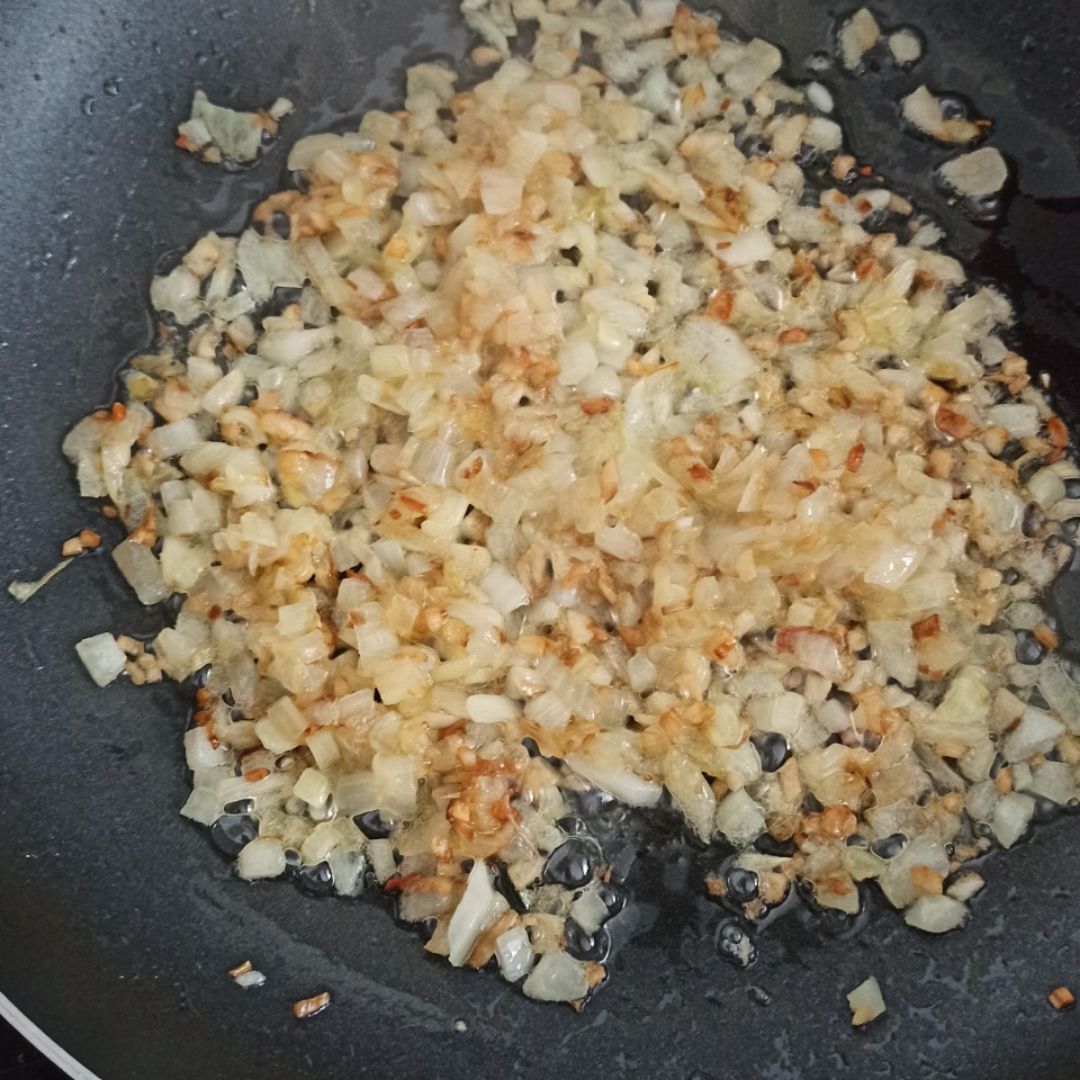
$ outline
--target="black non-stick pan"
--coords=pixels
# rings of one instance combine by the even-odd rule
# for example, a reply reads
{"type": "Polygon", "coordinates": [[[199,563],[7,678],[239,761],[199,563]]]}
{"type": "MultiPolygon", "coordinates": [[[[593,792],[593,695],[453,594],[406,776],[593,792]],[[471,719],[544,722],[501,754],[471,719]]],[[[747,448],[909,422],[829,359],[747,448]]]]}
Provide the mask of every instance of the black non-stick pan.
{"type": "MultiPolygon", "coordinates": [[[[638,862],[613,977],[583,1013],[529,1002],[492,975],[458,971],[431,960],[377,901],[314,900],[283,884],[248,885],[235,878],[201,830],[177,816],[186,788],[179,741],[187,719],[186,691],[173,686],[94,688],[74,657],[74,641],[106,628],[151,633],[162,616],[138,607],[106,558],[83,559],[23,608],[0,601],[0,1012],[24,1016],[104,1080],[496,1077],[695,1078],[1074,1078],[1080,1075],[1080,1013],[1055,1013],[1045,995],[1059,983],[1080,988],[1080,821],[1066,816],[990,867],[969,929],[937,940],[913,931],[887,910],[842,926],[797,909],[768,929],[747,972],[724,963],[714,941],[720,913],[701,903],[691,856],[681,843],[661,845],[638,862]],[[866,1030],[853,1033],[843,994],[872,973],[882,982],[890,1011],[866,1030]],[[302,1024],[292,1018],[290,1002],[326,988],[334,995],[330,1010],[302,1024]],[[225,971],[248,957],[269,976],[263,989],[241,992],[225,971]]],[[[150,273],[208,228],[239,228],[246,205],[283,184],[283,145],[249,171],[231,175],[201,165],[171,147],[196,85],[221,102],[252,108],[285,94],[297,103],[282,142],[400,99],[404,65],[425,57],[463,57],[468,41],[451,0],[0,0],[0,578],[35,576],[52,563],[60,540],[98,520],[78,495],[58,448],[63,432],[90,407],[112,401],[117,363],[149,339],[144,297],[150,273]]],[[[1005,281],[1021,311],[1020,344],[1052,378],[1059,409],[1080,417],[1078,350],[1080,143],[1080,7],[1066,3],[1019,4],[1014,0],[883,0],[873,5],[884,24],[913,24],[925,34],[929,52],[914,73],[872,72],[859,81],[828,73],[856,152],[941,216],[956,247],[1005,281]],[[900,132],[894,100],[920,82],[970,97],[1012,162],[1017,182],[994,225],[973,225],[946,205],[929,178],[942,153],[900,132]]],[[[828,47],[839,9],[815,0],[730,0],[729,24],[783,45],[790,77],[810,78],[807,57],[828,47]]],[[[1056,587],[1060,619],[1077,632],[1080,592],[1068,577],[1056,587]]]]}

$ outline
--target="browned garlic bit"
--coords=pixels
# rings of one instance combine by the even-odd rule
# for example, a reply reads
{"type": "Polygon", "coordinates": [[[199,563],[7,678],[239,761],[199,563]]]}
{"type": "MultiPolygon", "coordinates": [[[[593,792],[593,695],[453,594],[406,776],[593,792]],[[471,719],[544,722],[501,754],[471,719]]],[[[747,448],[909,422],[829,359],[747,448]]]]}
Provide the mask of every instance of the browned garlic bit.
{"type": "MultiPolygon", "coordinates": [[[[655,806],[665,788],[699,837],[732,845],[748,915],[760,915],[801,878],[819,905],[854,914],[871,880],[914,927],[938,933],[963,923],[978,875],[954,876],[963,862],[1024,835],[1039,799],[1062,805],[1078,795],[1080,700],[1038,595],[1068,557],[1060,526],[1080,511],[1080,480],[1063,426],[999,332],[1013,318],[1006,298],[933,246],[941,234],[910,220],[888,233],[881,222],[912,207],[845,151],[829,98],[778,81],[781,53],[765,41],[739,42],[670,0],[597,3],[469,0],[466,19],[486,40],[475,55],[488,77],[465,90],[437,63],[409,69],[404,109],[366,114],[356,131],[302,138],[289,157],[306,184],[266,199],[238,239],[208,233],[152,289],[162,344],[130,362],[126,403],[84,419],[64,443],[85,496],[110,499],[130,532],[113,559],[145,604],[182,594],[179,616],[144,652],[97,640],[100,675],[185,678],[210,665],[185,746],[194,786],[182,813],[209,827],[248,880],[282,876],[291,863],[314,890],[356,896],[367,872],[398,897],[401,917],[434,928],[426,947],[458,966],[490,963],[533,998],[581,1002],[605,974],[589,943],[611,912],[601,852],[561,826],[573,793],[592,786],[635,808],[655,806]],[[536,28],[530,59],[510,54],[517,18],[536,28]],[[804,173],[807,146],[825,166],[804,173]]],[[[861,12],[843,38],[854,67],[879,32],[861,12]]]]}
{"type": "Polygon", "coordinates": [[[327,992],[323,992],[304,999],[300,999],[292,1004],[292,1010],[294,1017],[299,1020],[311,1018],[326,1009],[331,1001],[331,995],[327,992]]]}

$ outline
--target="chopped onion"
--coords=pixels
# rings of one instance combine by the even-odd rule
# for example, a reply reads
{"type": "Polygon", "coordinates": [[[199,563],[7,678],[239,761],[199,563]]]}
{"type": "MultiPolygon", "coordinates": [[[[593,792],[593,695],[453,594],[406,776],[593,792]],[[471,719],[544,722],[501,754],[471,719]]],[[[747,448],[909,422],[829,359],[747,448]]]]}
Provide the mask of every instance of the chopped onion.
{"type": "Polygon", "coordinates": [[[500,973],[509,982],[517,982],[528,973],[533,961],[533,954],[527,931],[519,926],[505,932],[498,937],[495,944],[500,973]]]}
{"type": "Polygon", "coordinates": [[[765,827],[765,818],[760,807],[743,788],[728,794],[717,804],[714,825],[714,829],[730,843],[738,847],[747,846],[763,832],[765,827]]]}
{"type": "MultiPolygon", "coordinates": [[[[180,134],[195,143],[194,149],[204,150],[208,143],[217,148],[221,156],[236,162],[248,162],[257,159],[262,145],[262,137],[268,126],[255,113],[239,111],[213,104],[202,90],[196,90],[192,104],[190,120],[180,126],[180,134]]],[[[275,105],[280,117],[292,107],[281,98],[275,105]]]]}
{"type": "Polygon", "coordinates": [[[76,642],[75,650],[87,671],[98,686],[103,687],[114,681],[124,670],[127,660],[127,656],[117,643],[116,639],[110,633],[100,633],[76,642]]]}
{"type": "Polygon", "coordinates": [[[862,1026],[872,1021],[885,1012],[886,1008],[879,984],[876,978],[871,976],[846,995],[852,1014],[852,1026],[862,1026]]]}
{"type": "Polygon", "coordinates": [[[8,593],[19,603],[25,603],[72,562],[72,559],[63,559],[38,579],[30,582],[17,580],[11,581],[8,585],[8,593]]]}
{"type": "Polygon", "coordinates": [[[694,765],[686,755],[672,748],[665,756],[663,767],[664,784],[690,824],[702,839],[707,841],[712,838],[716,809],[716,796],[699,768],[694,765]]]}
{"type": "Polygon", "coordinates": [[[1011,792],[1001,797],[994,808],[991,823],[995,836],[1004,848],[1012,847],[1026,832],[1035,812],[1035,800],[1029,796],[1015,792],[1011,792]]]}
{"type": "Polygon", "coordinates": [[[584,754],[570,753],[565,759],[568,766],[591,783],[596,785],[630,806],[648,807],[656,805],[662,793],[661,785],[640,777],[630,770],[595,760],[584,754]]]}
{"type": "Polygon", "coordinates": [[[484,861],[477,859],[470,871],[465,891],[450,920],[448,934],[449,950],[448,959],[453,966],[464,965],[477,939],[488,924],[493,914],[496,895],[492,887],[490,872],[484,861]]]}
{"type": "Polygon", "coordinates": [[[514,721],[520,713],[516,703],[504,695],[486,694],[475,694],[469,696],[466,701],[466,711],[469,719],[476,723],[483,724],[510,723],[514,721]]]}
{"type": "Polygon", "coordinates": [[[1003,157],[996,148],[987,146],[950,160],[938,168],[938,174],[947,185],[961,195],[972,197],[990,196],[997,193],[1005,184],[1008,178],[1008,168],[1003,157]]]}
{"type": "Polygon", "coordinates": [[[867,8],[862,8],[857,11],[842,25],[839,35],[839,43],[842,62],[847,69],[855,70],[861,65],[864,54],[874,47],[880,39],[880,29],[872,13],[867,8]]]}
{"type": "MultiPolygon", "coordinates": [[[[565,845],[569,792],[588,785],[629,806],[656,806],[665,787],[686,824],[706,843],[723,836],[771,904],[799,876],[824,905],[854,915],[869,881],[919,926],[948,923],[932,892],[986,845],[967,843],[976,822],[1008,847],[1024,835],[1039,797],[1067,805],[1079,792],[1068,739],[1080,733],[1080,698],[1042,597],[1067,556],[1064,523],[1080,513],[1066,431],[1007,337],[1014,313],[1002,290],[969,282],[964,266],[937,248],[943,232],[882,180],[848,190],[856,166],[826,86],[786,84],[775,45],[735,39],[675,0],[464,0],[465,20],[487,39],[474,58],[485,74],[459,93],[452,69],[426,62],[408,70],[404,108],[366,112],[356,131],[301,139],[289,157],[304,181],[263,201],[237,238],[208,233],[150,289],[162,334],[122,372],[123,399],[81,421],[62,444],[84,496],[107,499],[127,534],[113,558],[144,604],[179,595],[180,611],[149,646],[105,635],[88,667],[107,681],[124,669],[135,683],[204,674],[195,726],[183,737],[193,788],[182,814],[208,825],[242,799],[260,834],[238,860],[244,877],[279,876],[288,850],[310,868],[326,862],[337,895],[361,892],[366,869],[399,895],[402,918],[436,920],[428,951],[479,967],[493,959],[532,995],[579,1002],[604,973],[561,952],[572,918],[586,935],[607,921],[602,860],[577,891],[549,882],[544,863],[565,845]],[[791,860],[751,850],[767,825],[799,849],[791,860]],[[490,880],[498,862],[526,908],[512,912],[490,880]]],[[[201,99],[179,142],[210,161],[273,128],[290,103],[245,116],[201,99]]],[[[989,146],[945,163],[938,178],[960,198],[983,199],[1006,181],[1005,161],[989,146]]],[[[906,121],[936,139],[974,142],[980,123],[946,118],[935,95],[921,86],[904,100],[906,121]]],[[[856,72],[884,35],[866,8],[836,28],[845,67],[856,72]]],[[[915,62],[919,41],[903,29],[887,36],[897,63],[915,62]]]]}
{"type": "Polygon", "coordinates": [[[185,757],[188,768],[194,771],[226,764],[232,761],[232,756],[227,747],[213,741],[207,728],[203,726],[198,726],[188,730],[184,736],[185,757]]]}
{"type": "Polygon", "coordinates": [[[940,934],[956,929],[964,924],[970,916],[970,909],[963,902],[947,895],[920,896],[906,911],[904,917],[906,924],[929,933],[940,934]]]}
{"type": "Polygon", "coordinates": [[[1065,733],[1065,726],[1049,713],[1029,706],[1024,712],[1017,727],[1006,736],[1001,747],[1001,751],[1007,762],[1024,762],[1036,754],[1044,754],[1052,750],[1059,737],[1065,733]]]}
{"type": "Polygon", "coordinates": [[[153,430],[149,436],[148,443],[156,455],[163,459],[179,456],[203,440],[197,424],[190,416],[174,423],[164,425],[153,430]]]}
{"type": "Polygon", "coordinates": [[[910,623],[902,620],[867,620],[866,630],[878,661],[886,673],[905,687],[914,686],[918,675],[918,660],[910,623]]]}
{"type": "Polygon", "coordinates": [[[129,540],[124,540],[113,549],[112,558],[142,604],[149,605],[161,602],[171,594],[165,583],[160,562],[146,545],[129,540]]]}
{"type": "Polygon", "coordinates": [[[903,99],[902,112],[905,119],[919,130],[941,141],[953,143],[969,142],[981,135],[981,128],[974,123],[963,118],[945,119],[940,102],[925,86],[921,86],[903,99]]]}
{"type": "Polygon", "coordinates": [[[239,876],[246,880],[255,880],[279,877],[285,872],[287,865],[284,849],[279,837],[261,836],[251,841],[242,849],[237,858],[237,871],[239,876]]]}
{"type": "Polygon", "coordinates": [[[328,778],[317,769],[309,767],[303,770],[293,789],[293,795],[314,807],[321,807],[326,803],[330,795],[331,788],[328,778]]]}
{"type": "Polygon", "coordinates": [[[557,730],[563,728],[570,721],[572,713],[569,707],[555,694],[551,692],[544,692],[533,698],[525,705],[524,714],[530,721],[550,730],[557,730]]]}
{"type": "Polygon", "coordinates": [[[496,565],[481,578],[479,583],[493,605],[505,616],[529,603],[529,594],[519,581],[503,566],[496,565]]]}
{"type": "Polygon", "coordinates": [[[544,953],[524,982],[523,989],[526,996],[543,1001],[574,1001],[582,998],[587,994],[589,986],[584,963],[561,951],[544,953]]]}
{"type": "Polygon", "coordinates": [[[898,65],[905,67],[915,64],[922,56],[922,41],[916,33],[907,29],[901,29],[891,34],[888,39],[888,44],[891,54],[898,65]]]}

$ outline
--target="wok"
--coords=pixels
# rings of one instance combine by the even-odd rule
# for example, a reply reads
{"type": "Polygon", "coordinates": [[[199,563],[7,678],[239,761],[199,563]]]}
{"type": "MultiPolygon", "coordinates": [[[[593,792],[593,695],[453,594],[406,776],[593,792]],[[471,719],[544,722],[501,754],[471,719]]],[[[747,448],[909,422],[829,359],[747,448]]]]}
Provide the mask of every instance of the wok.
{"type": "MultiPolygon", "coordinates": [[[[1066,816],[993,865],[970,928],[938,940],[915,933],[890,912],[840,928],[799,910],[770,927],[748,972],[725,965],[713,944],[719,913],[694,899],[699,887],[686,845],[662,844],[638,862],[613,978],[583,1013],[528,1002],[493,975],[458,971],[431,960],[378,902],[312,899],[285,885],[247,886],[211,848],[205,831],[178,817],[186,786],[179,741],[187,719],[187,690],[173,686],[92,688],[71,646],[104,628],[153,633],[162,616],[139,607],[106,558],[83,559],[24,608],[0,600],[0,640],[5,669],[0,726],[0,1010],[41,1041],[40,1029],[90,1072],[108,1080],[342,1077],[590,1076],[616,1078],[1063,1078],[1076,1076],[1077,1014],[1055,1014],[1045,995],[1080,971],[1080,821],[1066,816]],[[883,983],[890,1012],[867,1030],[852,1032],[843,994],[872,973],[883,983]],[[224,972],[247,957],[270,977],[264,989],[242,993],[224,972]],[[334,993],[330,1010],[301,1025],[288,1004],[324,988],[334,993]]],[[[401,97],[403,67],[422,58],[463,56],[468,40],[451,1],[387,4],[369,0],[94,0],[5,0],[0,18],[0,181],[0,381],[3,399],[0,482],[0,578],[35,576],[53,562],[59,541],[97,518],[80,499],[58,448],[63,432],[89,408],[112,401],[117,362],[150,339],[144,295],[151,272],[207,228],[238,229],[248,204],[280,187],[287,142],[401,97]],[[221,102],[252,108],[284,93],[298,104],[279,145],[255,168],[232,175],[200,165],[170,145],[196,85],[221,102]]],[[[830,72],[854,151],[943,218],[954,247],[1006,282],[1021,310],[1020,345],[1051,376],[1058,406],[1071,421],[1080,416],[1078,337],[1080,70],[1080,10],[1069,4],[1016,5],[1010,0],[881,0],[875,7],[884,24],[914,23],[930,47],[915,73],[879,72],[860,82],[830,72]],[[969,96],[996,123],[994,141],[1010,158],[1018,181],[996,224],[974,225],[946,206],[929,177],[944,153],[899,132],[894,100],[920,82],[969,96]]],[[[838,9],[816,0],[727,0],[728,24],[783,45],[791,77],[809,78],[806,57],[828,46],[838,9]]],[[[1080,588],[1066,575],[1054,590],[1065,629],[1080,630],[1080,588]]]]}

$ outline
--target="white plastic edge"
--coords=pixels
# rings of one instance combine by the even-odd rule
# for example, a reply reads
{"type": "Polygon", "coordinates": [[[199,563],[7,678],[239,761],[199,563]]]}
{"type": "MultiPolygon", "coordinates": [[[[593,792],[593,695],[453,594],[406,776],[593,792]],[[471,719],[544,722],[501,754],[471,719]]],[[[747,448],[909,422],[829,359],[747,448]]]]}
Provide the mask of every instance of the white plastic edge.
{"type": "Polygon", "coordinates": [[[4,995],[0,992],[0,1018],[7,1021],[16,1031],[54,1064],[65,1072],[74,1080],[100,1080],[97,1075],[81,1064],[35,1024],[4,995]]]}

